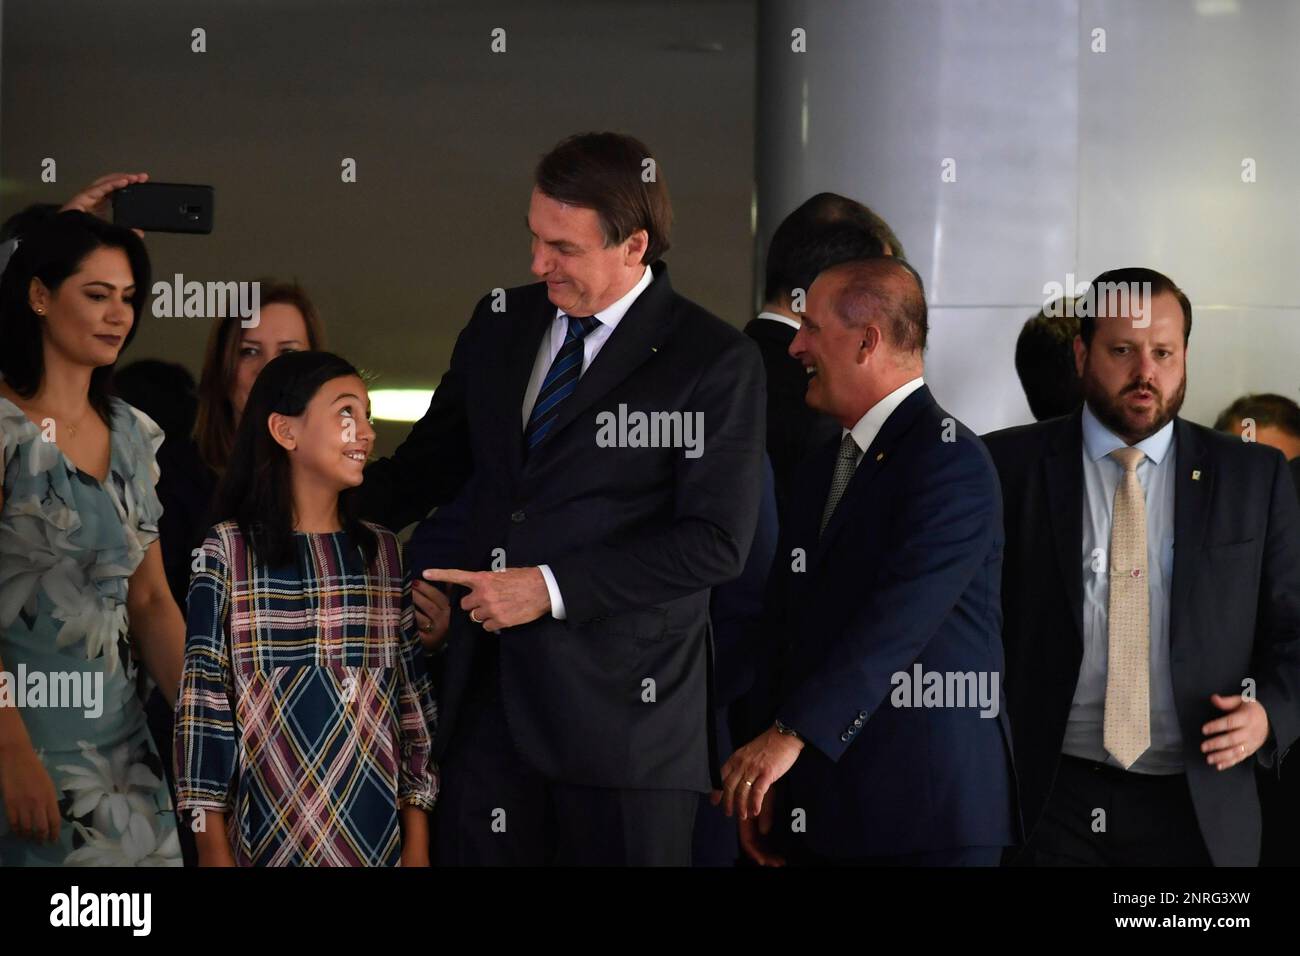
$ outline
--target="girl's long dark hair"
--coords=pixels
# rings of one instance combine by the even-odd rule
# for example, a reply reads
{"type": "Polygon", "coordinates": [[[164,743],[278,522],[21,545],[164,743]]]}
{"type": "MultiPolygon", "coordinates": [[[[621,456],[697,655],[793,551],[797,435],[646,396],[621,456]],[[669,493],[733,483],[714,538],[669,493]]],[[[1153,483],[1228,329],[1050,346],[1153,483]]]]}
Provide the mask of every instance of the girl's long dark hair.
{"type": "MultiPolygon", "coordinates": [[[[226,470],[217,490],[214,514],[214,521],[234,520],[252,544],[260,563],[273,567],[293,563],[295,556],[293,533],[294,504],[292,495],[291,468],[287,451],[271,437],[267,419],[273,412],[289,416],[300,416],[323,384],[339,377],[360,375],[352,365],[334,353],[303,351],[283,354],[267,364],[259,374],[249,394],[226,470]]],[[[348,488],[339,493],[339,520],[354,545],[360,549],[368,567],[373,561],[379,546],[374,532],[359,520],[356,511],[356,488],[348,488]]]]}
{"type": "MultiPolygon", "coordinates": [[[[19,395],[30,399],[40,387],[45,374],[42,321],[29,306],[29,290],[32,278],[38,278],[53,293],[78,270],[86,257],[100,247],[120,248],[127,255],[136,289],[132,303],[134,319],[121,347],[124,351],[138,332],[151,289],[150,261],[143,242],[130,230],[77,210],[47,215],[33,215],[17,226],[18,245],[0,278],[0,374],[19,395]]],[[[113,365],[93,369],[89,389],[89,402],[103,422],[112,428],[110,399],[113,365]]]]}

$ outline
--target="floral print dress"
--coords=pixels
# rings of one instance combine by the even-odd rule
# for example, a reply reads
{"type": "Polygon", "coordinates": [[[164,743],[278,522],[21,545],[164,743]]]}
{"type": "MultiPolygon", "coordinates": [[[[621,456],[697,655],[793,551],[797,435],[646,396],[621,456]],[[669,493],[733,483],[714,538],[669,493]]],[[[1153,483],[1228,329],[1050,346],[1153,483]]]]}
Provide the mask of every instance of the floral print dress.
{"type": "Polygon", "coordinates": [[[44,845],[11,833],[0,796],[0,866],[180,866],[181,859],[174,812],[136,688],[136,666],[129,646],[126,609],[128,580],[157,536],[161,507],[154,488],[159,474],[155,456],[164,434],[150,418],[118,399],[112,399],[110,472],[103,483],[78,469],[16,405],[0,396],[0,440],[3,444],[3,508],[0,512],[0,657],[13,696],[21,677],[30,694],[20,712],[33,745],[55,784],[62,816],[59,841],[44,845]],[[36,681],[46,684],[44,699],[35,696],[36,681]]]}

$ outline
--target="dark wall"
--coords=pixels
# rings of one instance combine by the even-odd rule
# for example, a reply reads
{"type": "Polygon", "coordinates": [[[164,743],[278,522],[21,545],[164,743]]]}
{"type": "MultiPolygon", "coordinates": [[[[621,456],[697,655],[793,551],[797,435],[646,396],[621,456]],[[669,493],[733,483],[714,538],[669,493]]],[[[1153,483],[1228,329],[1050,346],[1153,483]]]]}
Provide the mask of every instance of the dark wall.
{"type": "MultiPolygon", "coordinates": [[[[525,218],[532,166],[540,154],[569,132],[609,128],[636,134],[654,150],[673,197],[678,222],[668,260],[677,287],[733,323],[749,318],[752,276],[751,204],[753,188],[754,8],[741,0],[702,2],[460,2],[276,0],[177,3],[172,0],[5,0],[0,66],[0,215],[37,201],[62,201],[102,171],[147,170],[155,180],[213,184],[217,193],[216,229],[210,237],[152,235],[148,241],[157,276],[204,280],[251,279],[266,273],[299,278],[315,297],[328,326],[329,346],[379,377],[375,387],[433,387],[445,367],[454,339],[478,297],[491,288],[530,281],[525,218]],[[357,183],[342,184],[339,165],[346,156],[357,160],[357,183]],[[206,29],[207,53],[191,53],[191,29],[206,29]],[[58,182],[41,183],[41,161],[56,159],[58,182]],[[490,52],[491,30],[506,29],[506,53],[490,52]]],[[[181,361],[197,374],[208,325],[203,319],[149,318],[122,362],[153,356],[181,361]]],[[[389,449],[406,426],[387,426],[380,431],[380,451],[389,449]]]]}

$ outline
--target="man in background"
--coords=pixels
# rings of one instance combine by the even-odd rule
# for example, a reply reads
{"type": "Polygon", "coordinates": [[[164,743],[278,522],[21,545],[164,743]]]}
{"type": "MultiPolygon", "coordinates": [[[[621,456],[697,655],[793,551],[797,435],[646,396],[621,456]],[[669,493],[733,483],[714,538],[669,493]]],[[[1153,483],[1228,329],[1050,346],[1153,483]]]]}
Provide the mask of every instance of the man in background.
{"type": "Polygon", "coordinates": [[[1075,300],[1067,297],[1055,300],[1025,323],[1018,337],[1015,355],[1015,366],[1032,413],[1037,421],[1068,415],[1080,407],[1082,392],[1074,360],[1073,343],[1079,329],[1079,321],[1075,313],[1075,300]]]}
{"type": "MultiPolygon", "coordinates": [[[[1292,755],[1274,768],[1259,767],[1257,772],[1263,821],[1261,865],[1300,866],[1300,758],[1292,755]]],[[[1217,430],[1279,449],[1287,458],[1300,495],[1300,406],[1286,396],[1265,393],[1241,396],[1221,413],[1214,426],[1217,430]]]]}
{"type": "Polygon", "coordinates": [[[844,196],[824,191],[808,199],[783,220],[772,236],[767,256],[763,308],[744,330],[758,345],[764,361],[767,385],[767,448],[774,470],[779,510],[785,512],[795,471],[808,453],[839,433],[839,427],[832,419],[804,403],[809,374],[788,350],[799,328],[810,285],[821,271],[839,263],[880,255],[903,256],[903,247],[886,222],[867,207],[844,196]]]}

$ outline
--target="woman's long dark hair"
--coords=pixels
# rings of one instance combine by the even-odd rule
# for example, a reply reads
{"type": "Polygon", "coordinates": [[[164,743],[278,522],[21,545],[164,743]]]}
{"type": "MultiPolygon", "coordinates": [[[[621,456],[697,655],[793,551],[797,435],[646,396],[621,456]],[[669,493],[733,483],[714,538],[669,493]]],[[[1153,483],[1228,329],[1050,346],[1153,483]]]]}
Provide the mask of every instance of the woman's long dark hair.
{"type": "MultiPolygon", "coordinates": [[[[124,351],[138,332],[151,287],[151,267],[143,241],[130,230],[79,211],[67,211],[43,217],[35,216],[29,226],[19,226],[19,244],[4,270],[0,286],[0,373],[17,394],[29,399],[37,392],[45,375],[42,322],[29,305],[30,280],[37,277],[53,293],[78,270],[87,256],[100,247],[122,248],[131,266],[135,290],[132,306],[134,320],[121,346],[124,351]]],[[[96,367],[90,376],[89,402],[101,419],[111,428],[111,384],[114,365],[96,367]]]]}
{"type": "MultiPolygon", "coordinates": [[[[225,473],[217,489],[214,516],[215,521],[234,520],[252,544],[260,563],[273,567],[293,563],[295,554],[293,535],[294,507],[289,453],[271,437],[267,420],[272,413],[298,417],[325,382],[341,377],[360,375],[352,365],[334,353],[305,351],[283,354],[267,364],[259,374],[249,394],[225,473]]],[[[378,546],[376,535],[356,516],[356,488],[346,489],[339,494],[339,521],[355,546],[359,547],[368,566],[374,561],[378,546]]]]}

